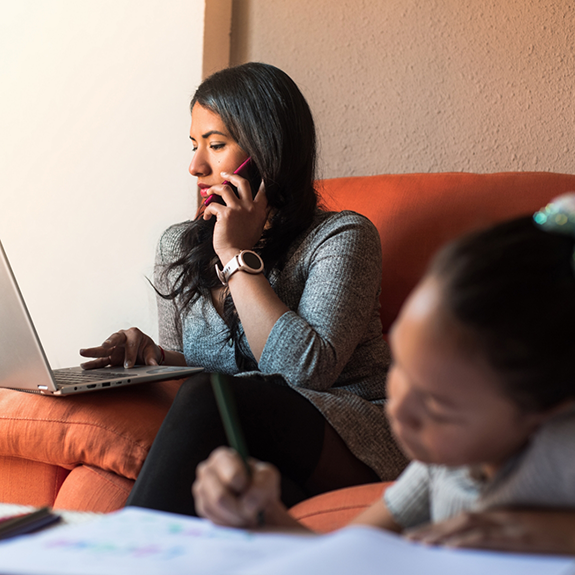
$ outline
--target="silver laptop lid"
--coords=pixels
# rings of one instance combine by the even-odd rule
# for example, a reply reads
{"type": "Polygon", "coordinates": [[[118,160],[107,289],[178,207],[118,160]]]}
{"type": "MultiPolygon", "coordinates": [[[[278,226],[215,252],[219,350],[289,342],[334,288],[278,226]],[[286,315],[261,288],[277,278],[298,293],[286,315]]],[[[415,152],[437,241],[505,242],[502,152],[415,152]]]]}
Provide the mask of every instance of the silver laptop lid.
{"type": "Polygon", "coordinates": [[[39,385],[46,385],[48,390],[56,391],[48,361],[39,339],[1,242],[0,243],[0,387],[23,389],[37,391],[39,385]]]}

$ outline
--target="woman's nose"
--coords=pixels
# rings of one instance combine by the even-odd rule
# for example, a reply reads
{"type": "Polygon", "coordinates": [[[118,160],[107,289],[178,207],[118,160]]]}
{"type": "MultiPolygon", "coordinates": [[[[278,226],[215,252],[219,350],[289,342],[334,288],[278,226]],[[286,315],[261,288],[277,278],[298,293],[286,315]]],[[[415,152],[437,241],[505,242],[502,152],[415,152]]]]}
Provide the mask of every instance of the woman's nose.
{"type": "Polygon", "coordinates": [[[196,151],[193,156],[189,166],[189,173],[193,176],[198,177],[205,176],[209,174],[209,166],[205,159],[200,151],[196,151]]]}

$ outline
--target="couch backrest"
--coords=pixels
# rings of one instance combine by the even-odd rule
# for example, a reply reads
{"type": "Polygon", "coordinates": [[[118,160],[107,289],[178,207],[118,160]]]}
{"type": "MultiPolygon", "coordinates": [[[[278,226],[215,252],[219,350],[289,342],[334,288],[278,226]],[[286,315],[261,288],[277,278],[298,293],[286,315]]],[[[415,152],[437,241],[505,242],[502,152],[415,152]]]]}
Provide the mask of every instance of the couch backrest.
{"type": "Polygon", "coordinates": [[[450,173],[386,175],[329,179],[321,181],[318,188],[325,208],[334,211],[349,209],[367,216],[377,227],[381,237],[383,256],[382,292],[380,297],[383,332],[387,333],[406,297],[422,276],[432,254],[445,242],[473,229],[481,228],[502,220],[534,212],[558,194],[575,189],[575,175],[535,172],[486,174],[450,173]]]}

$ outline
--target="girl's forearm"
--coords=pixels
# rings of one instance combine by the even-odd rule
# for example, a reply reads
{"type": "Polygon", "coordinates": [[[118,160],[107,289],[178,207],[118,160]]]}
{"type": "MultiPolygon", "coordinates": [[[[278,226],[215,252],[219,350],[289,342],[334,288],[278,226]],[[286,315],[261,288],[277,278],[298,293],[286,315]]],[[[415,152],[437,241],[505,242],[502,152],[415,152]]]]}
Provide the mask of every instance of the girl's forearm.
{"type": "Polygon", "coordinates": [[[396,522],[387,507],[383,499],[379,499],[366,509],[350,522],[350,524],[363,525],[381,528],[390,531],[398,533],[402,532],[403,528],[396,522]]]}

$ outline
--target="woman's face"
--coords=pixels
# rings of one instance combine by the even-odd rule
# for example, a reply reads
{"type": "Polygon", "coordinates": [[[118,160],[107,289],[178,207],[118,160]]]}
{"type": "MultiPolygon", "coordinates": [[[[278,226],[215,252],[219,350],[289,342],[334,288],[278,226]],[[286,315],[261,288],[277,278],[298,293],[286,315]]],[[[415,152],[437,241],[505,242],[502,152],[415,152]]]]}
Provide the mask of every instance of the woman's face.
{"type": "Polygon", "coordinates": [[[423,462],[452,466],[481,465],[488,475],[492,475],[509,457],[520,449],[545,417],[542,413],[524,412],[503,393],[496,374],[479,353],[472,353],[460,342],[464,331],[447,313],[441,303],[442,292],[439,280],[428,276],[414,291],[405,304],[391,331],[391,344],[394,360],[387,379],[387,411],[392,429],[399,443],[408,456],[423,462]]]}
{"type": "Polygon", "coordinates": [[[247,159],[248,155],[229,134],[220,116],[196,103],[193,107],[190,133],[194,154],[189,167],[190,174],[198,178],[198,186],[203,199],[210,195],[209,189],[212,185],[221,184],[225,178],[221,176],[221,172],[232,173],[247,159]]]}

